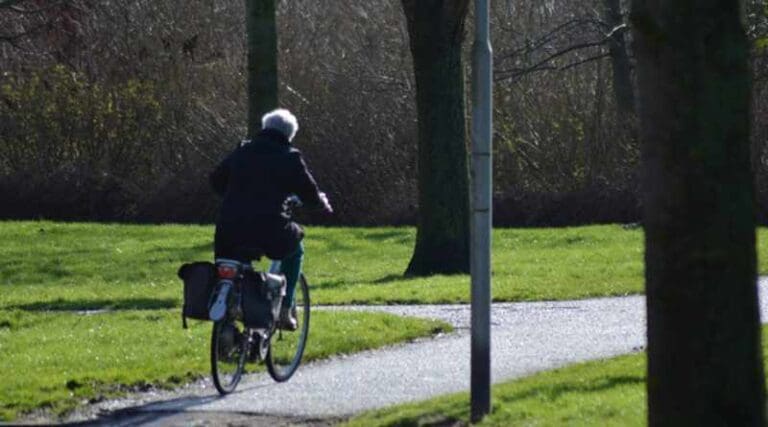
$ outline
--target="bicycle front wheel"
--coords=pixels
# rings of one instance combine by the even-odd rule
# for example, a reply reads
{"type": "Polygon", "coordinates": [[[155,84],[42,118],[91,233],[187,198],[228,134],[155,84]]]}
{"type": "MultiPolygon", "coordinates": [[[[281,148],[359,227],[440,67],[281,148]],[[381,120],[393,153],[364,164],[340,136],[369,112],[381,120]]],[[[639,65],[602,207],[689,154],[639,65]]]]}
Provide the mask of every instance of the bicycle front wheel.
{"type": "Polygon", "coordinates": [[[305,277],[302,273],[297,284],[294,304],[298,328],[294,331],[277,329],[272,335],[266,359],[267,370],[272,378],[278,382],[286,381],[294,374],[301,362],[308,336],[310,316],[310,301],[308,284],[305,277]]]}
{"type": "Polygon", "coordinates": [[[214,322],[211,341],[211,369],[213,382],[219,393],[223,395],[232,392],[238,384],[243,373],[246,360],[248,342],[244,327],[231,318],[226,318],[220,321],[214,322]]]}

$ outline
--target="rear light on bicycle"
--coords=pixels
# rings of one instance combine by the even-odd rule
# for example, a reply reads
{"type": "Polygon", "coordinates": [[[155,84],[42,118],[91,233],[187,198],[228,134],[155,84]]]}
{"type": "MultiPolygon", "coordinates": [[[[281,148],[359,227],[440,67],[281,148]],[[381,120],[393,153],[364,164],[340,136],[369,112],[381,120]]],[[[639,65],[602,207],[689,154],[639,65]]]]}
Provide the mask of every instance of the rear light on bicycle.
{"type": "Polygon", "coordinates": [[[234,279],[237,275],[237,267],[230,265],[218,265],[217,268],[218,277],[225,279],[234,279]]]}

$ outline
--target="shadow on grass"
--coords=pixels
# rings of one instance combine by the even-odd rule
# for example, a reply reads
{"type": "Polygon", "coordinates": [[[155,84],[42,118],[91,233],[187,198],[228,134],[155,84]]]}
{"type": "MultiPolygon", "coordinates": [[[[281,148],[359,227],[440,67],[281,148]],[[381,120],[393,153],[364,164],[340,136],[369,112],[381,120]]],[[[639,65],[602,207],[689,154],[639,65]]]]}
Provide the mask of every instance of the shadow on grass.
{"type": "Polygon", "coordinates": [[[178,301],[174,299],[166,298],[162,299],[142,298],[129,298],[125,299],[107,299],[69,300],[57,299],[57,300],[15,305],[6,308],[27,311],[41,312],[46,311],[80,311],[103,310],[153,310],[174,308],[179,306],[178,301]]]}
{"type": "Polygon", "coordinates": [[[391,274],[375,280],[370,283],[379,284],[385,284],[394,282],[408,280],[413,278],[406,276],[402,274],[391,274]]]}
{"type": "MultiPolygon", "coordinates": [[[[607,391],[621,386],[644,384],[646,378],[639,376],[624,376],[620,375],[601,378],[595,378],[588,381],[573,380],[541,385],[533,388],[527,388],[523,391],[518,393],[510,393],[495,389],[493,409],[489,419],[490,424],[497,424],[500,420],[494,420],[494,414],[498,412],[500,407],[509,407],[515,404],[525,405],[522,401],[533,399],[555,403],[561,397],[568,394],[586,394],[607,391]]],[[[429,409],[425,413],[406,416],[398,420],[393,424],[400,427],[411,426],[469,426],[463,419],[469,418],[470,408],[469,403],[463,400],[457,404],[456,400],[449,400],[429,409]]],[[[503,415],[500,421],[504,421],[503,415]]]]}
{"type": "Polygon", "coordinates": [[[336,280],[322,281],[316,284],[318,288],[325,290],[336,289],[340,289],[350,287],[357,285],[373,284],[380,285],[409,280],[412,279],[401,274],[391,274],[372,281],[358,281],[342,279],[336,280]]]}
{"type": "Polygon", "coordinates": [[[641,376],[610,376],[603,378],[598,378],[587,381],[561,382],[534,387],[523,392],[505,396],[504,393],[497,393],[497,399],[502,402],[506,403],[533,398],[544,398],[549,401],[555,401],[564,395],[574,393],[576,394],[600,392],[627,385],[645,384],[645,378],[641,376]]]}
{"type": "Polygon", "coordinates": [[[412,242],[413,238],[410,232],[406,230],[388,230],[386,231],[366,231],[360,234],[360,238],[381,241],[393,239],[397,239],[399,243],[407,243],[412,242]]]}
{"type": "Polygon", "coordinates": [[[316,287],[323,290],[341,289],[353,286],[361,283],[362,282],[357,282],[340,279],[341,280],[334,280],[324,281],[313,283],[309,278],[310,284],[310,289],[316,287]]]}
{"type": "Polygon", "coordinates": [[[213,258],[213,248],[214,246],[213,241],[208,241],[202,244],[187,247],[175,246],[169,246],[157,247],[150,250],[149,253],[158,254],[164,254],[182,260],[187,260],[192,261],[192,258],[200,258],[200,252],[204,252],[204,255],[209,258],[213,258]]]}
{"type": "Polygon", "coordinates": [[[48,282],[70,277],[74,275],[67,267],[67,260],[58,259],[47,259],[33,262],[25,259],[20,261],[17,260],[5,261],[0,262],[0,281],[5,282],[14,282],[21,276],[32,276],[37,280],[25,280],[25,282],[44,284],[48,282]]]}
{"type": "Polygon", "coordinates": [[[397,421],[397,423],[392,425],[399,427],[463,427],[471,425],[464,421],[454,417],[437,414],[431,414],[427,416],[407,418],[397,421]]]}

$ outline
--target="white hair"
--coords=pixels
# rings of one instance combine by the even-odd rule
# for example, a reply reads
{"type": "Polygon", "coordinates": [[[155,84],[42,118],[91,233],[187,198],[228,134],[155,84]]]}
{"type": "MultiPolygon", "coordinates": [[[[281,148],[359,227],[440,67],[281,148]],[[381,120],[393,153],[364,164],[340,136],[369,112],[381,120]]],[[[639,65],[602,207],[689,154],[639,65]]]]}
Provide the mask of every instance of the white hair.
{"type": "Polygon", "coordinates": [[[272,129],[280,132],[291,142],[297,132],[299,127],[296,117],[287,109],[277,109],[265,114],[262,118],[262,129],[272,129]]]}

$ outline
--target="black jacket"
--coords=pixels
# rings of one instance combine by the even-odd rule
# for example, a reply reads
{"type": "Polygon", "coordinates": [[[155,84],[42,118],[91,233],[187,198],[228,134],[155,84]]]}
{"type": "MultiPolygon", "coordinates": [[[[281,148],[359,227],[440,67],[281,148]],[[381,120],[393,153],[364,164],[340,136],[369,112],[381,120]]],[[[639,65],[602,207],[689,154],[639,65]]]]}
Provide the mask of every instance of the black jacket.
{"type": "Polygon", "coordinates": [[[241,248],[262,249],[270,258],[279,259],[293,252],[303,234],[299,226],[290,221],[284,210],[283,204],[288,195],[295,194],[310,208],[322,206],[316,182],[308,170],[299,150],[291,146],[288,140],[277,130],[263,130],[251,142],[239,147],[223,160],[210,175],[210,182],[214,189],[223,199],[217,220],[215,249],[217,257],[244,258],[241,248]]]}

